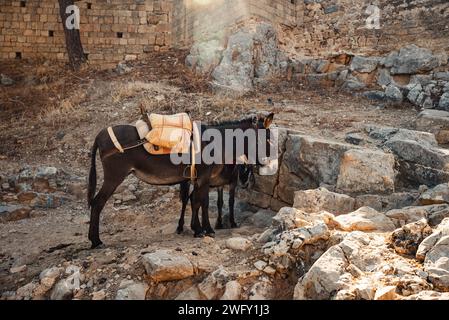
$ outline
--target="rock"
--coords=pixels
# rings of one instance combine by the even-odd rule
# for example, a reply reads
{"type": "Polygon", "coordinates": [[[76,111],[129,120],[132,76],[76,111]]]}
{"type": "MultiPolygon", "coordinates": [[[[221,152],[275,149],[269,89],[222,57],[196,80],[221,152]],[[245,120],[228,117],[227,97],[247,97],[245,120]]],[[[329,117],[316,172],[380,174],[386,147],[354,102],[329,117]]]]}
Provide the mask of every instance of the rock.
{"type": "Polygon", "coordinates": [[[397,209],[391,210],[385,213],[385,215],[393,220],[398,227],[414,222],[418,221],[425,218],[430,226],[435,226],[441,223],[444,218],[449,217],[449,205],[429,205],[431,206],[411,207],[406,207],[401,209],[397,209]]]}
{"type": "Polygon", "coordinates": [[[389,84],[385,91],[386,98],[387,98],[392,101],[398,103],[403,101],[403,95],[400,89],[394,85],[393,84],[389,84]]]}
{"type": "Polygon", "coordinates": [[[133,281],[127,280],[125,280],[120,283],[119,289],[117,292],[115,300],[145,300],[146,298],[146,294],[149,288],[147,284],[143,283],[137,283],[133,281]]]}
{"type": "Polygon", "coordinates": [[[340,228],[345,231],[363,231],[367,232],[371,231],[386,232],[394,230],[396,228],[394,223],[383,213],[378,212],[371,208],[367,207],[363,207],[354,212],[336,217],[335,220],[340,224],[340,228]]]}
{"type": "Polygon", "coordinates": [[[175,299],[176,300],[180,300],[184,301],[191,300],[197,301],[198,300],[202,300],[202,298],[199,291],[197,286],[193,286],[191,287],[185,291],[180,293],[175,299]]]}
{"type": "Polygon", "coordinates": [[[32,209],[26,206],[18,205],[11,205],[7,204],[9,205],[0,205],[0,222],[3,223],[10,221],[16,221],[29,218],[31,213],[32,209]]]}
{"type": "Polygon", "coordinates": [[[341,161],[337,184],[337,188],[343,192],[354,193],[364,192],[365,193],[379,193],[394,192],[395,170],[395,160],[393,155],[385,153],[381,151],[365,149],[356,149],[345,152],[341,161]]]}
{"type": "Polygon", "coordinates": [[[66,279],[62,279],[56,284],[51,293],[50,299],[53,300],[69,300],[73,298],[73,292],[74,288],[72,284],[66,279]]]}
{"type": "Polygon", "coordinates": [[[385,64],[388,68],[391,64],[391,74],[395,75],[400,74],[416,74],[431,70],[439,66],[440,64],[438,57],[433,55],[430,49],[420,48],[413,44],[405,47],[401,48],[398,54],[391,54],[386,60],[385,64]]]}
{"type": "Polygon", "coordinates": [[[0,83],[5,86],[10,86],[14,84],[14,82],[11,78],[4,74],[0,74],[0,83]]]}
{"type": "Polygon", "coordinates": [[[229,274],[227,272],[223,267],[219,267],[218,269],[213,272],[197,286],[200,293],[205,299],[210,300],[217,299],[223,292],[224,288],[228,282],[229,278],[229,274]]]}
{"type": "Polygon", "coordinates": [[[434,133],[439,144],[449,144],[449,112],[445,111],[437,110],[425,110],[419,114],[415,124],[417,130],[425,131],[429,132],[434,133]]]}
{"type": "Polygon", "coordinates": [[[394,83],[394,81],[389,72],[388,69],[380,69],[378,72],[377,78],[377,82],[382,88],[386,87],[392,83],[394,83]]]}
{"type": "Polygon", "coordinates": [[[355,199],[349,196],[328,191],[326,188],[320,188],[315,190],[299,191],[295,192],[294,204],[294,208],[310,213],[319,212],[324,210],[336,215],[343,214],[354,211],[355,199]]]}
{"type": "Polygon", "coordinates": [[[449,292],[444,292],[444,293],[433,291],[426,290],[410,296],[406,297],[405,300],[449,300],[449,292]]]}
{"type": "Polygon", "coordinates": [[[388,286],[379,289],[378,288],[375,294],[374,300],[396,300],[397,298],[396,290],[396,286],[388,286]]]}
{"type": "Polygon", "coordinates": [[[248,220],[251,224],[258,228],[267,228],[271,225],[273,217],[276,216],[276,212],[275,212],[271,210],[259,210],[258,212],[251,216],[248,220]]]}
{"type": "Polygon", "coordinates": [[[176,254],[166,250],[159,250],[153,253],[145,254],[143,257],[143,264],[147,273],[153,280],[158,282],[180,280],[190,277],[194,275],[194,271],[192,263],[183,255],[176,254]]]}
{"type": "Polygon", "coordinates": [[[255,263],[254,262],[254,266],[255,266],[257,270],[262,271],[267,265],[267,263],[263,261],[260,260],[258,261],[255,263]]]}
{"type": "Polygon", "coordinates": [[[52,267],[44,270],[40,273],[39,278],[41,283],[49,289],[53,287],[53,286],[59,278],[63,270],[60,268],[56,267],[52,267]]]}
{"type": "Polygon", "coordinates": [[[223,52],[220,64],[216,67],[212,73],[212,84],[215,89],[222,92],[228,92],[239,95],[252,90],[254,84],[274,74],[278,67],[278,60],[277,37],[276,32],[272,25],[264,22],[260,22],[253,28],[248,28],[244,27],[240,29],[235,33],[229,36],[226,49],[223,52]]]}
{"type": "Polygon", "coordinates": [[[239,300],[241,295],[242,287],[237,281],[231,281],[227,283],[225,287],[225,291],[223,295],[220,299],[221,300],[239,300]]]}
{"type": "Polygon", "coordinates": [[[388,148],[402,160],[441,170],[449,170],[449,151],[445,149],[442,149],[415,141],[403,139],[394,137],[387,141],[385,145],[388,148]]]}
{"type": "Polygon", "coordinates": [[[379,58],[375,57],[370,57],[354,56],[352,60],[350,65],[350,69],[351,71],[355,71],[361,73],[370,73],[374,71],[376,69],[379,62],[379,58]]]}
{"type": "Polygon", "coordinates": [[[235,238],[231,238],[226,241],[226,244],[227,248],[238,251],[246,251],[252,247],[252,245],[251,241],[245,238],[237,237],[235,238]]]}
{"type": "Polygon", "coordinates": [[[21,273],[26,271],[27,269],[27,265],[23,265],[19,266],[10,268],[10,270],[9,270],[11,274],[21,273]]]}
{"type": "Polygon", "coordinates": [[[190,54],[186,59],[186,66],[197,73],[204,74],[210,73],[220,62],[224,48],[221,42],[217,39],[212,39],[210,40],[202,41],[194,43],[191,49],[190,54]]]}
{"type": "Polygon", "coordinates": [[[441,184],[427,191],[422,194],[419,200],[421,204],[422,205],[443,204],[448,204],[449,202],[449,183],[444,183],[446,184],[441,184]]]}
{"type": "Polygon", "coordinates": [[[445,92],[440,98],[440,100],[438,106],[439,108],[444,110],[449,111],[449,92],[445,92]]]}
{"type": "Polygon", "coordinates": [[[415,255],[417,251],[419,246],[424,239],[431,235],[433,231],[424,218],[422,220],[409,224],[393,232],[391,236],[391,242],[395,250],[398,254],[409,255],[415,255]]]}
{"type": "Polygon", "coordinates": [[[106,291],[104,290],[99,290],[101,291],[93,292],[92,295],[92,300],[105,300],[106,298],[106,291]]]}
{"type": "Polygon", "coordinates": [[[422,262],[424,261],[427,254],[435,245],[442,237],[449,236],[449,218],[445,218],[438,226],[436,230],[433,234],[430,235],[421,242],[416,253],[416,257],[418,261],[422,262]]]}
{"type": "Polygon", "coordinates": [[[116,67],[115,70],[119,75],[123,75],[128,73],[132,71],[132,68],[129,66],[128,66],[126,62],[119,62],[116,67]]]}
{"type": "Polygon", "coordinates": [[[443,236],[427,253],[424,262],[424,271],[429,274],[429,281],[438,289],[444,291],[449,291],[449,236],[443,236]]]}
{"type": "Polygon", "coordinates": [[[270,294],[272,287],[269,283],[265,282],[258,282],[254,284],[250,290],[249,295],[249,300],[269,300],[270,294]]]}
{"type": "Polygon", "coordinates": [[[342,90],[349,91],[349,92],[362,90],[362,89],[366,88],[366,84],[358,79],[358,78],[352,75],[349,75],[345,81],[342,86],[342,90]]]}
{"type": "Polygon", "coordinates": [[[31,282],[17,289],[16,294],[18,296],[27,300],[31,299],[33,295],[33,291],[35,290],[36,286],[36,284],[32,282],[31,282]]]}
{"type": "Polygon", "coordinates": [[[306,213],[300,210],[294,208],[288,207],[283,207],[278,213],[272,220],[273,227],[277,228],[279,230],[284,231],[299,228],[304,226],[309,223],[306,217],[306,213]]]}
{"type": "Polygon", "coordinates": [[[356,132],[350,132],[345,135],[345,142],[355,145],[360,145],[364,142],[366,141],[365,138],[356,132]]]}
{"type": "Polygon", "coordinates": [[[362,96],[370,100],[380,101],[384,101],[385,100],[387,96],[386,95],[383,91],[379,91],[376,90],[372,91],[367,91],[362,93],[362,96]]]}

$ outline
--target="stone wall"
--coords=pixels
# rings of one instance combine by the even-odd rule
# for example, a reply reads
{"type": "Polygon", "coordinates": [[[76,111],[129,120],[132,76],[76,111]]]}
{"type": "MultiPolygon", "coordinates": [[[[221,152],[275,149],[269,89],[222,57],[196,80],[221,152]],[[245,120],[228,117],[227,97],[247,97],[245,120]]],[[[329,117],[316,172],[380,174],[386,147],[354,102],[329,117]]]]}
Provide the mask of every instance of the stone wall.
{"type": "Polygon", "coordinates": [[[289,33],[285,44],[296,51],[308,56],[317,57],[324,57],[329,55],[346,51],[358,54],[381,54],[389,52],[411,43],[434,50],[449,50],[449,30],[447,22],[449,18],[449,2],[445,0],[380,0],[376,1],[368,0],[304,0],[302,16],[303,22],[299,28],[284,28],[285,32],[289,33]],[[376,4],[379,9],[380,29],[366,29],[366,19],[372,15],[365,11],[370,4],[376,4]]]}
{"type": "MultiPolygon", "coordinates": [[[[91,62],[106,62],[123,60],[126,55],[132,55],[138,58],[142,58],[149,52],[166,50],[172,46],[171,27],[173,4],[171,0],[138,1],[134,0],[91,0],[87,1],[76,1],[80,11],[80,28],[82,44],[91,62]]],[[[58,2],[53,0],[45,0],[41,1],[33,0],[22,1],[0,0],[0,58],[31,58],[44,57],[48,59],[66,59],[66,52],[64,42],[64,35],[60,18],[58,2]]]]}

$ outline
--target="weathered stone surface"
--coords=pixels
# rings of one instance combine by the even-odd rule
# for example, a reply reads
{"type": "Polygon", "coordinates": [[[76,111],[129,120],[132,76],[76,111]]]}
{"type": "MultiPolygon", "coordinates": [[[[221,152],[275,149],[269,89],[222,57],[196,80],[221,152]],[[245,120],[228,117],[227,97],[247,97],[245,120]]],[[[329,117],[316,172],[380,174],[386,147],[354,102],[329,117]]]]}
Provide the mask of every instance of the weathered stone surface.
{"type": "Polygon", "coordinates": [[[158,251],[144,255],[142,260],[147,273],[153,280],[158,282],[165,281],[181,280],[190,277],[194,275],[194,271],[192,263],[183,255],[175,254],[169,251],[165,250],[158,250],[158,251]]]}
{"type": "Polygon", "coordinates": [[[430,189],[422,194],[419,200],[422,205],[442,204],[446,204],[449,203],[449,183],[444,183],[446,184],[441,184],[431,189],[430,189]]]}
{"type": "Polygon", "coordinates": [[[394,221],[397,227],[398,227],[424,219],[427,219],[429,226],[436,226],[440,224],[442,220],[449,216],[449,206],[445,204],[443,205],[435,205],[416,207],[406,207],[401,209],[397,209],[391,210],[385,213],[386,215],[394,221]]]}
{"type": "Polygon", "coordinates": [[[427,252],[424,263],[424,269],[429,275],[429,279],[432,284],[437,288],[444,291],[449,291],[449,236],[444,236],[427,252]]]}
{"type": "Polygon", "coordinates": [[[221,42],[217,39],[212,39],[201,42],[201,41],[194,43],[191,49],[189,54],[186,59],[186,66],[194,71],[198,73],[205,74],[210,73],[220,62],[222,54],[224,48],[221,42]]]}
{"type": "Polygon", "coordinates": [[[409,255],[415,255],[421,242],[425,239],[432,234],[433,231],[425,219],[406,225],[399,229],[393,232],[391,236],[391,243],[395,250],[398,254],[409,255]]]}
{"type": "Polygon", "coordinates": [[[201,296],[208,300],[218,299],[223,293],[225,287],[229,280],[229,275],[227,271],[223,267],[219,267],[218,269],[213,272],[202,281],[198,286],[199,291],[201,296]]]}
{"type": "Polygon", "coordinates": [[[362,73],[370,73],[374,71],[376,69],[380,59],[376,57],[370,57],[354,56],[351,62],[351,63],[350,67],[351,71],[354,71],[362,73]]]}
{"type": "Polygon", "coordinates": [[[385,97],[392,101],[398,103],[403,101],[403,95],[400,89],[399,88],[392,84],[388,85],[385,91],[385,97]]]}
{"type": "Polygon", "coordinates": [[[374,300],[395,300],[397,299],[396,290],[396,286],[386,286],[388,287],[384,287],[377,290],[375,295],[374,300]]]}
{"type": "Polygon", "coordinates": [[[349,92],[361,90],[365,88],[366,88],[367,85],[358,78],[352,75],[349,75],[343,84],[341,88],[343,89],[341,90],[349,91],[349,92]]]}
{"type": "Polygon", "coordinates": [[[416,129],[418,130],[430,132],[435,134],[437,141],[441,144],[445,144],[449,143],[449,112],[440,110],[423,110],[418,116],[416,123],[416,129]]]}
{"type": "Polygon", "coordinates": [[[304,135],[299,135],[291,134],[287,140],[286,145],[286,151],[284,155],[284,162],[287,166],[290,172],[295,173],[298,177],[309,176],[312,181],[317,181],[331,185],[335,184],[337,180],[341,159],[344,153],[349,150],[355,148],[352,145],[304,135]]]}
{"type": "Polygon", "coordinates": [[[438,57],[433,55],[431,51],[428,49],[418,47],[415,45],[408,45],[408,46],[401,48],[398,54],[392,54],[386,59],[385,64],[388,67],[392,66],[390,71],[392,75],[401,74],[415,74],[420,73],[426,71],[430,71],[440,65],[438,57]]]}
{"type": "Polygon", "coordinates": [[[273,227],[283,231],[302,227],[308,224],[307,218],[306,217],[306,213],[298,209],[289,207],[283,207],[278,213],[272,220],[273,227]]]}
{"type": "Polygon", "coordinates": [[[276,212],[269,210],[259,210],[259,211],[250,217],[248,219],[249,222],[256,227],[261,228],[267,228],[271,225],[273,217],[276,216],[276,212]]]}
{"type": "Polygon", "coordinates": [[[197,301],[195,300],[201,300],[203,299],[201,296],[197,286],[193,286],[191,287],[185,291],[180,293],[175,299],[176,300],[180,300],[184,301],[191,300],[197,301]]]}
{"type": "Polygon", "coordinates": [[[245,251],[251,248],[252,244],[251,241],[245,238],[240,237],[236,237],[234,238],[230,238],[226,240],[226,244],[227,248],[238,251],[245,251]]]}
{"type": "Polygon", "coordinates": [[[242,286],[236,281],[231,281],[227,283],[225,287],[225,291],[223,295],[220,299],[221,300],[239,300],[241,296],[242,288],[242,286]]]}
{"type": "Polygon", "coordinates": [[[143,283],[137,283],[133,281],[129,280],[125,280],[120,283],[119,291],[118,289],[115,300],[145,300],[146,296],[146,294],[149,288],[147,284],[143,283]]]}
{"type": "Polygon", "coordinates": [[[270,298],[270,294],[272,287],[270,283],[263,281],[265,282],[258,282],[254,284],[250,290],[249,296],[249,300],[269,300],[270,298]]]}
{"type": "Polygon", "coordinates": [[[395,225],[390,218],[389,218],[383,213],[378,212],[371,208],[367,207],[363,207],[354,212],[336,217],[335,220],[340,224],[340,228],[345,231],[376,231],[383,232],[392,231],[395,229],[395,225]]]}
{"type": "Polygon", "coordinates": [[[32,209],[26,206],[16,205],[0,205],[0,222],[4,223],[5,222],[11,221],[15,221],[29,218],[31,213],[32,209]]]}
{"type": "Polygon", "coordinates": [[[434,233],[425,238],[420,244],[416,253],[416,257],[419,261],[423,262],[424,261],[427,254],[435,245],[439,240],[444,237],[449,236],[449,218],[445,218],[438,226],[434,233]]]}
{"type": "Polygon", "coordinates": [[[365,149],[356,149],[345,152],[341,161],[337,184],[337,188],[345,192],[354,193],[363,192],[367,193],[388,192],[394,192],[395,170],[394,171],[395,161],[394,156],[381,151],[365,149]]]}
{"type": "Polygon", "coordinates": [[[50,298],[52,300],[68,300],[72,299],[73,295],[73,285],[66,279],[61,279],[55,286],[52,291],[50,298]]]}
{"type": "Polygon", "coordinates": [[[416,294],[404,298],[404,300],[449,300],[449,292],[445,292],[443,293],[435,291],[425,290],[427,291],[422,291],[416,294]]]}
{"type": "Polygon", "coordinates": [[[441,109],[448,111],[449,111],[449,92],[445,92],[441,97],[439,101],[438,107],[441,109]]]}
{"type": "Polygon", "coordinates": [[[335,215],[348,213],[353,211],[355,206],[355,199],[346,195],[335,193],[329,191],[325,188],[320,188],[315,190],[299,191],[295,193],[294,208],[296,208],[310,213],[323,211],[327,211],[335,215]]]}

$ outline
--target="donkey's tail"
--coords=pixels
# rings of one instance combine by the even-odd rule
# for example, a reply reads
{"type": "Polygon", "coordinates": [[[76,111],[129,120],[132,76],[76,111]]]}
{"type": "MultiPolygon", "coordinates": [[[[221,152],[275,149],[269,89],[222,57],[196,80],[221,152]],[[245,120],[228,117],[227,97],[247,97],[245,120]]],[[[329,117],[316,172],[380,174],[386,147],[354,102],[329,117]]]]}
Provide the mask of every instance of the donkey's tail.
{"type": "Polygon", "coordinates": [[[92,148],[91,153],[91,166],[89,175],[88,194],[87,193],[88,206],[91,207],[92,203],[93,200],[95,195],[97,182],[96,165],[96,156],[98,148],[98,144],[96,139],[92,148]]]}

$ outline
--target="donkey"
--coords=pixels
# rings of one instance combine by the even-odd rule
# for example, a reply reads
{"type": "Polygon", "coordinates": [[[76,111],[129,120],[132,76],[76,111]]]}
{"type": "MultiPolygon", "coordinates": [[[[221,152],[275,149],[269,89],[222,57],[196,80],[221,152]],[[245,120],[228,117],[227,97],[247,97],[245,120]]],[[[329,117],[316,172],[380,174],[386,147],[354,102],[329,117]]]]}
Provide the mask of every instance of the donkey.
{"type": "MultiPolygon", "coordinates": [[[[140,141],[136,127],[129,125],[120,125],[113,128],[115,135],[126,151],[120,154],[115,147],[106,129],[101,130],[95,139],[91,152],[91,164],[87,197],[91,213],[88,237],[92,244],[92,249],[102,245],[99,234],[100,214],[108,200],[128,175],[133,174],[142,181],[152,185],[176,185],[191,179],[185,175],[191,165],[185,164],[173,164],[170,155],[152,155],[147,152],[142,145],[136,146],[136,141],[140,141]],[[98,151],[102,162],[104,178],[100,191],[95,195],[97,182],[96,165],[96,155],[98,151]]],[[[191,227],[196,238],[206,235],[214,236],[215,232],[210,224],[208,214],[210,179],[217,176],[224,170],[225,164],[207,164],[202,162],[196,166],[197,175],[193,192],[191,196],[192,218],[191,227]],[[200,223],[198,212],[202,208],[202,223],[200,223]]],[[[273,121],[274,114],[252,116],[236,121],[231,121],[210,125],[200,125],[201,138],[207,129],[217,129],[224,138],[226,129],[240,129],[244,132],[253,131],[258,138],[260,130],[265,130],[269,134],[269,127],[273,121]]],[[[245,145],[243,149],[233,148],[232,154],[223,153],[223,162],[231,160],[231,163],[237,164],[238,160],[243,156],[248,157],[248,151],[250,147],[245,138],[245,145]]],[[[210,144],[210,141],[201,141],[201,151],[210,144]]],[[[257,158],[256,165],[267,165],[257,158]]],[[[267,150],[270,142],[267,138],[267,150]]]]}
{"type": "MultiPolygon", "coordinates": [[[[212,178],[210,182],[210,188],[217,188],[218,196],[217,204],[218,212],[218,217],[215,228],[218,229],[223,229],[222,212],[224,202],[223,199],[223,190],[224,186],[229,185],[229,216],[231,228],[238,228],[237,224],[235,221],[234,207],[235,199],[235,192],[238,185],[240,184],[242,188],[247,189],[254,179],[252,166],[248,165],[227,165],[218,177],[212,178]]],[[[181,183],[180,196],[182,203],[182,209],[177,229],[177,233],[180,234],[184,231],[183,227],[185,222],[185,212],[190,197],[189,190],[190,183],[188,181],[181,183]]]]}

